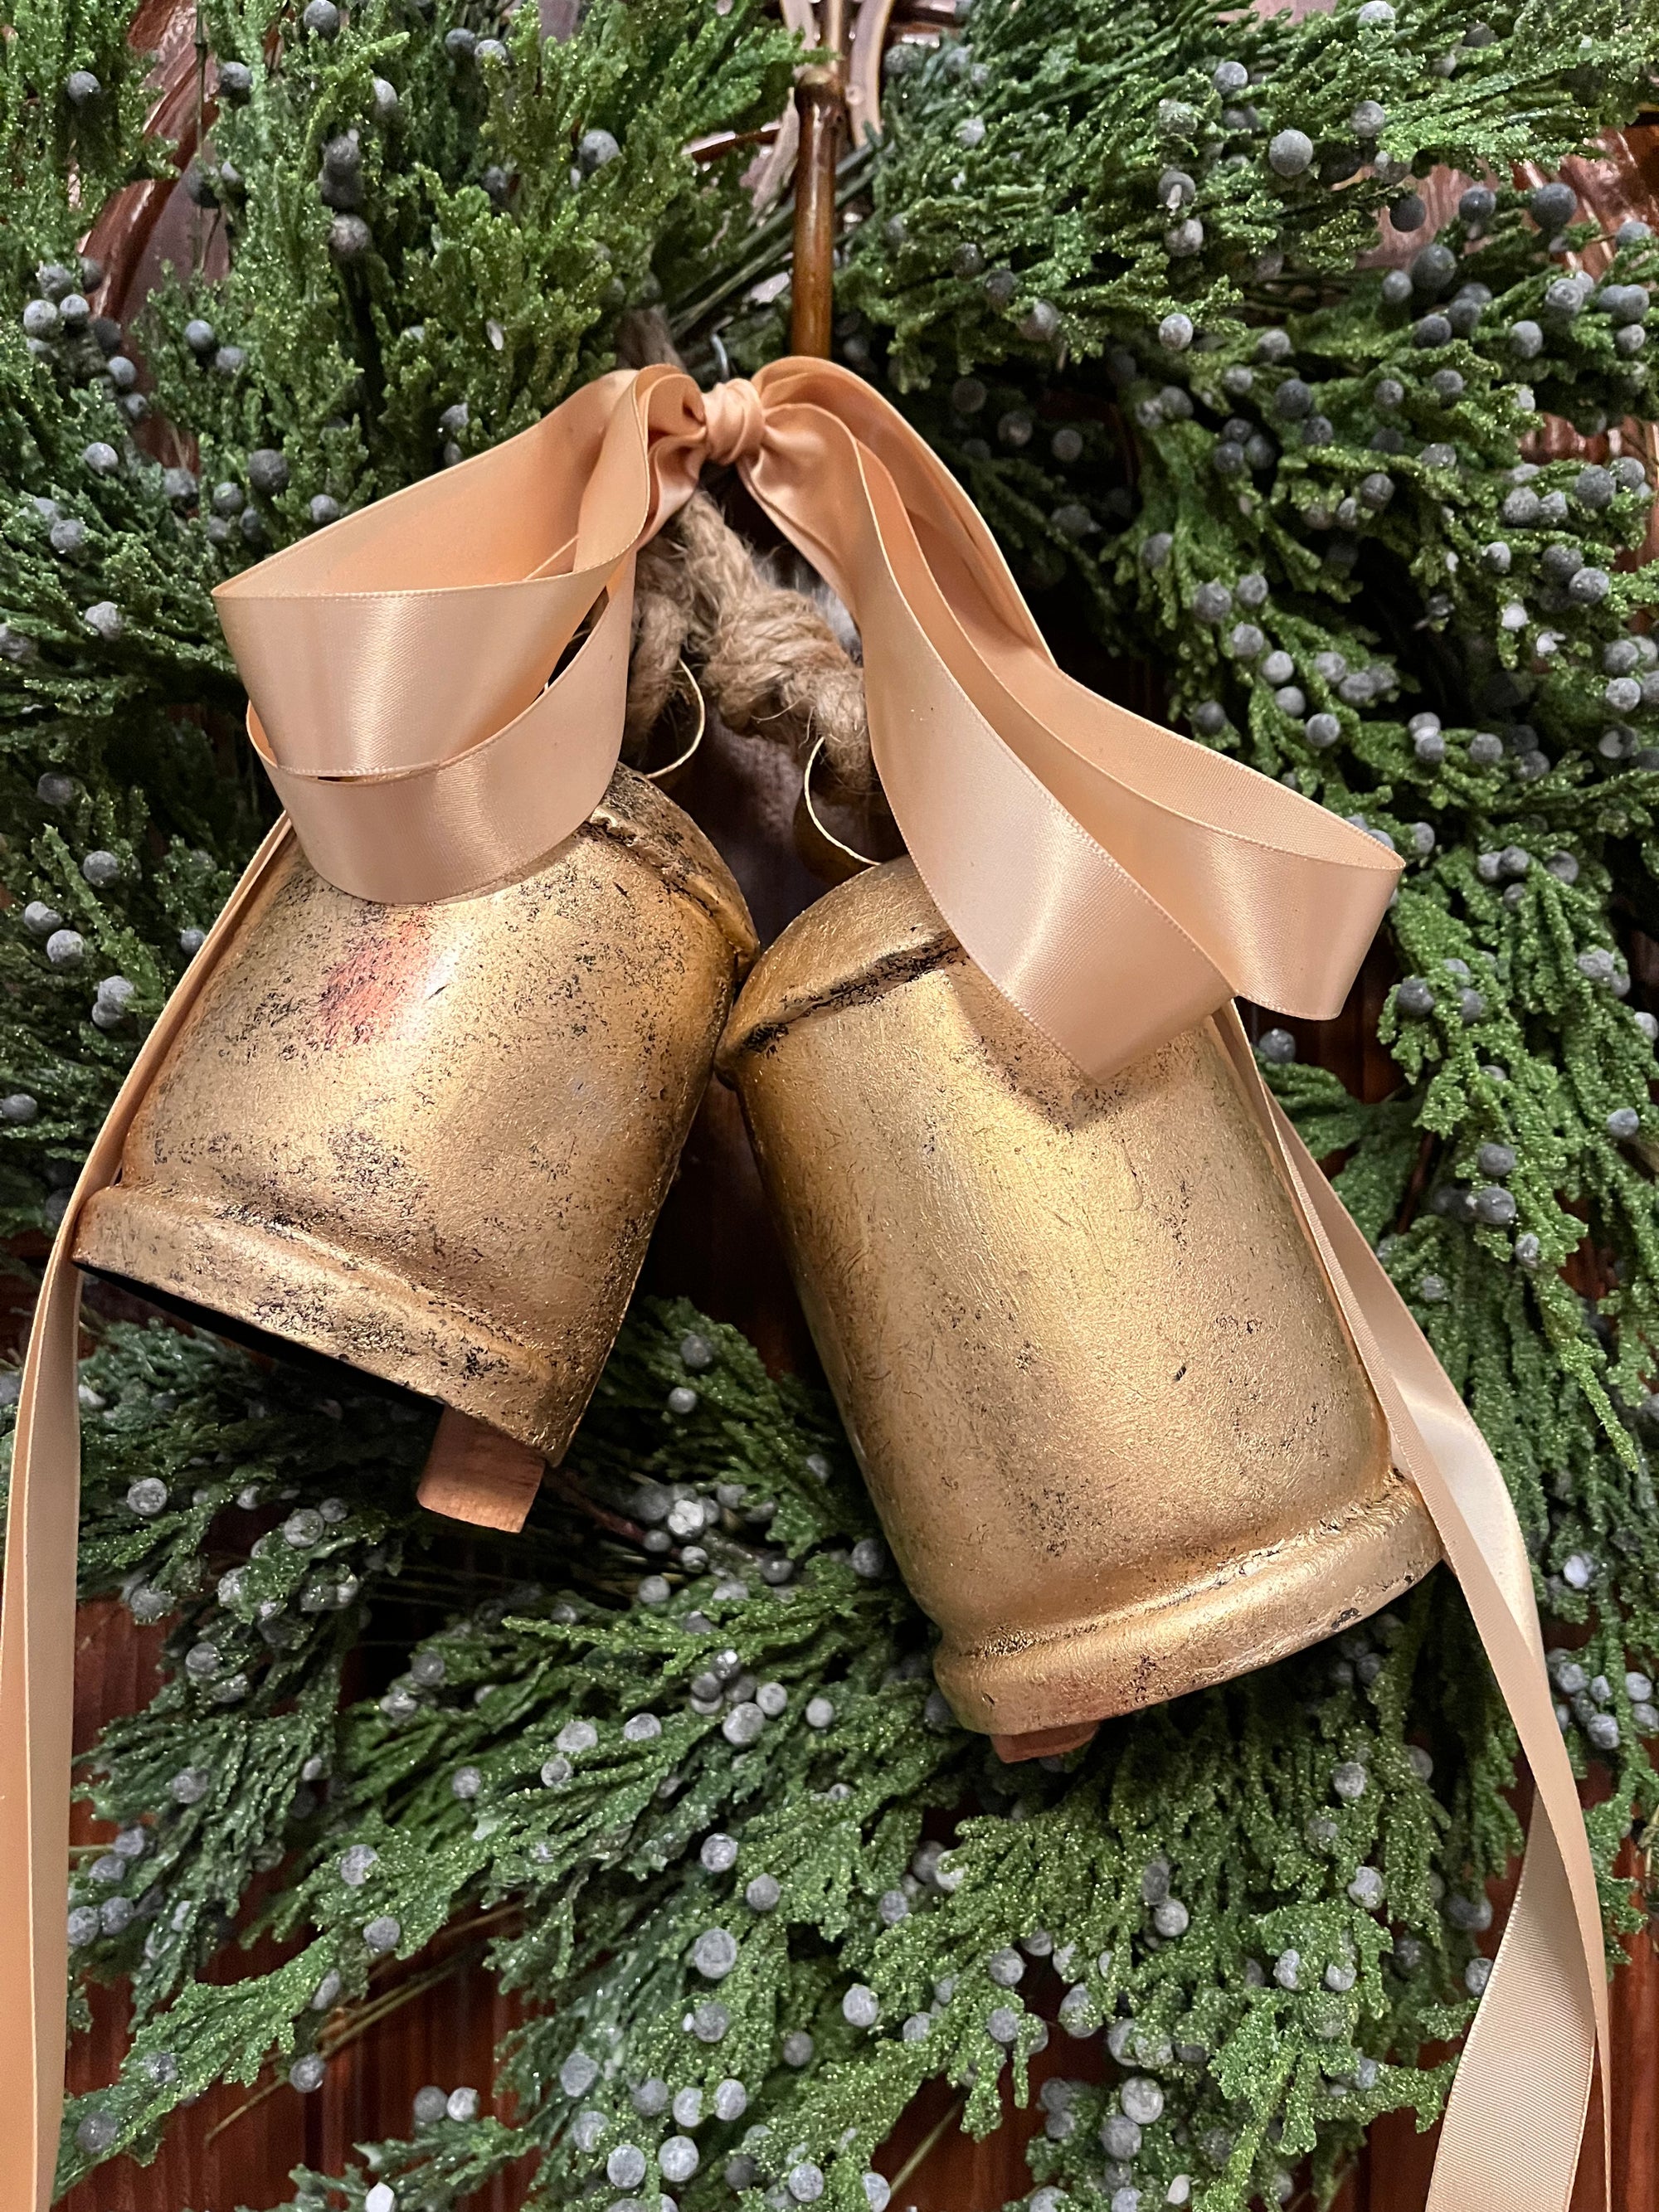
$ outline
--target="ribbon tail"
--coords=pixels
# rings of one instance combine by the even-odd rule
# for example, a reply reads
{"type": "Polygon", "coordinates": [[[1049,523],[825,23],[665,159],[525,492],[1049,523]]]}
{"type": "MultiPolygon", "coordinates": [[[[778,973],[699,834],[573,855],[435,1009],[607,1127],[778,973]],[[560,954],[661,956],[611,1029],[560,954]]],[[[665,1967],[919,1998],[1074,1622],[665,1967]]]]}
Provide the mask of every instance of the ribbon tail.
{"type": "MultiPolygon", "coordinates": [[[[1575,1931],[1572,1886],[1552,1818],[1540,1798],[1534,1803],[1521,1879],[1492,1972],[1468,2036],[1449,2100],[1425,2212],[1569,2212],[1599,2051],[1606,2054],[1575,1931]],[[1552,2026],[1550,2063],[1536,2063],[1540,2023],[1552,2026]]],[[[1604,1978],[1597,1960],[1595,1984],[1604,1994],[1604,1978]]],[[[1608,2100],[1603,2095],[1605,2155],[1608,2100]]]]}
{"type": "Polygon", "coordinates": [[[762,373],[769,410],[764,445],[743,467],[745,483],[769,515],[842,594],[863,638],[872,750],[895,817],[922,880],[961,944],[1000,991],[1085,1072],[1103,1080],[1244,990],[1282,1010],[1334,1012],[1342,1001],[1400,872],[1398,861],[1361,832],[1255,773],[1099,699],[1054,668],[983,525],[917,433],[843,372],[793,363],[762,373]]]}
{"type": "Polygon", "coordinates": [[[1537,1791],[1520,1887],[1449,2100],[1427,2212],[1568,2212],[1596,2061],[1601,2062],[1604,2146],[1609,2143],[1610,2026],[1602,1929],[1595,1872],[1574,1777],[1554,1715],[1525,1542],[1501,1473],[1468,1409],[1364,1237],[1265,1085],[1234,1008],[1218,1019],[1236,1070],[1276,1152],[1388,1420],[1396,1464],[1418,1488],[1464,1595],[1530,1766],[1537,1791]]]}
{"type": "Polygon", "coordinates": [[[55,2173],[61,2116],[66,2017],[67,1835],[74,1696],[75,1586],[80,1471],[75,1372],[81,1283],[59,1234],[32,1331],[15,1434],[5,1543],[3,1623],[0,1625],[0,1860],[23,1892],[25,1907],[0,1917],[0,1977],[11,1993],[0,2028],[0,2062],[9,2080],[30,2085],[22,2120],[0,2138],[0,2203],[22,2212],[46,2212],[55,2173]]]}
{"type": "Polygon", "coordinates": [[[46,2212],[53,2190],[61,2125],[66,2032],[68,1828],[72,1740],[80,1459],[77,1364],[81,1279],[71,1257],[80,1213],[89,1196],[117,1179],[125,1137],[156,1072],[290,831],[284,819],[266,837],[144,1042],[88,1155],[53,1243],[24,1362],[9,1486],[0,1627],[0,1861],[25,1903],[0,1915],[0,1984],[11,1993],[0,2013],[0,2081],[29,2085],[24,2124],[0,2130],[0,2205],[7,2212],[46,2212]]]}

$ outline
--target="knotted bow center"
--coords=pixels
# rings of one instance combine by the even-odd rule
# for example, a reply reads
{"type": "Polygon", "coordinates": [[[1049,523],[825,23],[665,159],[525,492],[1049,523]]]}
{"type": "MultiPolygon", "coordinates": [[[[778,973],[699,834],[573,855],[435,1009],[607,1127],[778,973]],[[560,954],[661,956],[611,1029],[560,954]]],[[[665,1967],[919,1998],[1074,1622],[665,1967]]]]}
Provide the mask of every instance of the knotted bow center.
{"type": "Polygon", "coordinates": [[[733,465],[758,457],[762,447],[765,426],[765,410],[761,395],[755,385],[747,379],[736,379],[718,384],[702,395],[708,461],[718,465],[733,465]]]}

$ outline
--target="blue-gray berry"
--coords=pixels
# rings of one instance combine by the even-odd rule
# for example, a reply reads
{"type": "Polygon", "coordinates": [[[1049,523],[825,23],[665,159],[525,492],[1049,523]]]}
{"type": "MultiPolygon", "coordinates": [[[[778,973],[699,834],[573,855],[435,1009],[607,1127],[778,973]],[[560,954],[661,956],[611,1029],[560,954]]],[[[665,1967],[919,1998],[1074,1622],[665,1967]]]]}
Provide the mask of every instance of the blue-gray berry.
{"type": "Polygon", "coordinates": [[[865,1537],[854,1543],[849,1555],[849,1562],[854,1573],[863,1580],[881,1580],[888,1572],[889,1560],[885,1547],[878,1537],[865,1537]]]}
{"type": "Polygon", "coordinates": [[[1218,626],[1231,611],[1233,602],[1231,589],[1221,582],[1212,580],[1201,584],[1194,593],[1191,603],[1192,610],[1201,622],[1218,626]]]}
{"type": "Polygon", "coordinates": [[[691,1948],[691,1962],[699,1974],[708,1980],[718,1981],[728,1975],[738,1963],[738,1948],[735,1938],[727,1929],[717,1927],[707,1930],[698,1936],[691,1948]]]}
{"type": "Polygon", "coordinates": [[[577,161],[584,172],[591,174],[619,157],[622,149],[611,132],[601,128],[594,128],[585,132],[578,145],[577,161]]]}
{"type": "Polygon", "coordinates": [[[1538,357],[1543,348],[1543,333],[1539,323],[1528,318],[1519,319],[1511,325],[1509,333],[1509,341],[1511,351],[1520,359],[1529,360],[1538,357]]]}
{"type": "Polygon", "coordinates": [[[1577,196],[1570,185],[1559,179],[1540,185],[1533,191],[1528,198],[1528,211],[1540,229],[1552,237],[1572,222],[1577,209],[1577,196]]]}
{"type": "Polygon", "coordinates": [[[608,2155],[605,2169],[607,2178],[614,2186],[629,2190],[636,2189],[644,2179],[647,2170],[647,2160],[645,2152],[637,2145],[625,2142],[614,2147],[608,2155]]]}
{"type": "Polygon", "coordinates": [[[1132,2160],[1139,2154],[1143,2140],[1141,2125],[1126,2113],[1115,2113],[1109,2116],[1100,2128],[1098,2139],[1108,2157],[1123,2163],[1132,2160]]]}
{"type": "Polygon", "coordinates": [[[588,2054],[578,2047],[566,2057],[559,2070],[560,2086],[565,2095],[573,2100],[583,2096],[598,2079],[600,2072],[599,2064],[588,2054]]]}
{"type": "Polygon", "coordinates": [[[1347,1893],[1353,1902],[1368,1911],[1374,1911],[1381,1905],[1386,1890],[1383,1878],[1378,1869],[1363,1864],[1357,1870],[1353,1878],[1347,1886],[1347,1893]]]}
{"type": "Polygon", "coordinates": [[[373,234],[364,217],[354,213],[343,213],[336,216],[331,222],[328,235],[329,250],[334,258],[343,263],[349,263],[362,258],[373,246],[373,234]]]}
{"type": "Polygon", "coordinates": [[[700,2155],[695,2142],[689,2136],[681,2134],[670,2136],[659,2148],[657,2155],[659,2169],[664,2179],[677,2185],[688,2181],[696,2174],[700,2162],[700,2155]]]}
{"type": "Polygon", "coordinates": [[[1500,514],[1504,522],[1513,526],[1534,526],[1540,519],[1543,510],[1541,498],[1528,483],[1514,487],[1505,496],[1500,507],[1500,514]]]}

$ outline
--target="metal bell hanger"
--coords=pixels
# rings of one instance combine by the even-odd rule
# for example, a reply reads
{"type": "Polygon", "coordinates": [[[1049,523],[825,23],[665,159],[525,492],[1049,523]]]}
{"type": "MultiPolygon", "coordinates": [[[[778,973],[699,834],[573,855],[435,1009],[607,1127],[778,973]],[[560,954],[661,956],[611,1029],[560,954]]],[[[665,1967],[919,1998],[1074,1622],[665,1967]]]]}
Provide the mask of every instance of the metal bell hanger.
{"type": "MultiPolygon", "coordinates": [[[[780,0],[784,22],[827,57],[799,71],[793,108],[785,118],[772,155],[780,173],[793,163],[795,177],[792,352],[827,358],[831,334],[836,170],[845,143],[856,148],[878,131],[882,58],[895,10],[894,0],[780,0]]],[[[954,21],[954,0],[947,0],[951,20],[954,21]]]]}

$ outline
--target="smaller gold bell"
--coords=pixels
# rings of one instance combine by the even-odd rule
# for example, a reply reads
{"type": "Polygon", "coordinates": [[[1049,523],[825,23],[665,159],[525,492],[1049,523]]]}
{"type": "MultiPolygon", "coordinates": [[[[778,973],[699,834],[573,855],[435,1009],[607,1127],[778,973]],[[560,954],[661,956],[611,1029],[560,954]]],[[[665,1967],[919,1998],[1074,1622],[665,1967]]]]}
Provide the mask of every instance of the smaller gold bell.
{"type": "Polygon", "coordinates": [[[737,1087],[815,1339],[901,1571],[942,1633],[935,1674],[963,1723],[1032,1751],[1079,1740],[1099,1717],[1166,1699],[1265,1664],[1375,1610],[1422,1575],[1439,1556],[1432,1527],[1413,1489],[1391,1469],[1385,1423],[1312,1247],[1212,1024],[1202,1021],[1105,1084],[1087,1079],[998,992],[957,945],[908,860],[843,884],[794,922],[756,966],[721,1045],[720,1070],[737,1087]]]}
{"type": "Polygon", "coordinates": [[[529,1504],[467,1512],[466,1496],[489,1493],[501,1434],[556,1462],[563,1453],[618,1329],[755,937],[742,896],[715,852],[680,809],[641,778],[619,769],[599,809],[533,873],[467,897],[428,906],[374,906],[333,887],[290,845],[206,983],[131,1123],[117,1182],[89,1199],[74,1250],[79,1264],[188,1308],[210,1327],[227,1320],[428,1395],[498,1437],[447,1425],[452,1491],[422,1495],[438,1509],[514,1523],[529,1504]]]}

